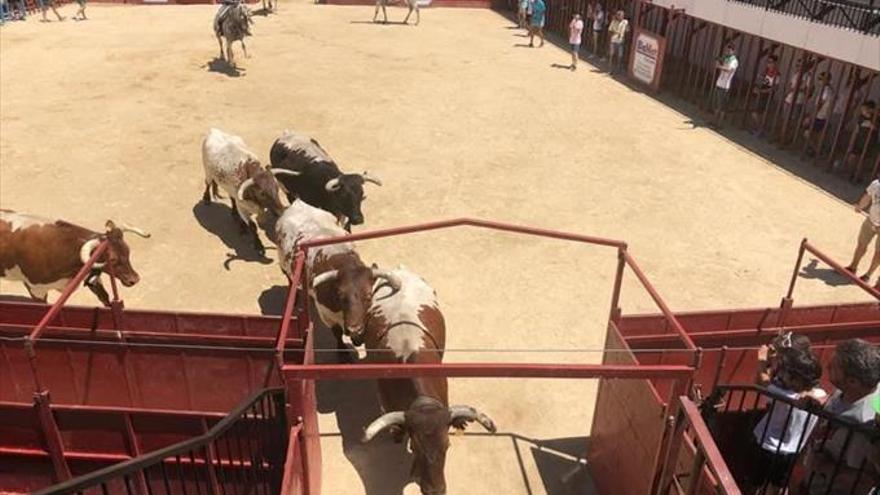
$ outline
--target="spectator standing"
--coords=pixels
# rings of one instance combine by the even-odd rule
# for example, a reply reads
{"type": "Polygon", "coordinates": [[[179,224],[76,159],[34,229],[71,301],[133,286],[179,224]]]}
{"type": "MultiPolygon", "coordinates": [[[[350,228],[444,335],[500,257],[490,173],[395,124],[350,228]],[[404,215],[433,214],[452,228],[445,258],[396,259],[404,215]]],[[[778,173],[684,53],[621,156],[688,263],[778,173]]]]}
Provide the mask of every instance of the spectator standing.
{"type": "MultiPolygon", "coordinates": [[[[756,494],[776,495],[785,491],[796,459],[815,425],[817,417],[804,410],[780,401],[772,401],[768,410],[753,430],[754,449],[756,462],[751,478],[757,489],[756,494]]],[[[779,348],[777,355],[777,367],[773,377],[767,388],[769,392],[782,396],[794,401],[801,399],[805,394],[814,393],[822,374],[822,367],[818,360],[809,349],[800,349],[791,346],[779,348]]]]}
{"type": "Polygon", "coordinates": [[[527,20],[527,13],[529,9],[530,0],[517,0],[518,4],[518,8],[517,15],[518,26],[523,29],[528,29],[527,20]]]}
{"type": "Polygon", "coordinates": [[[602,51],[600,47],[600,42],[601,34],[604,29],[606,17],[604,7],[601,3],[597,3],[593,12],[592,33],[592,41],[593,54],[601,56],[602,51]]]}
{"type": "Polygon", "coordinates": [[[609,29],[609,47],[610,73],[615,74],[621,68],[625,67],[624,56],[624,51],[626,35],[628,30],[628,21],[623,10],[618,10],[615,14],[613,19],[610,24],[609,29]]]}
{"type": "Polygon", "coordinates": [[[800,59],[796,61],[795,70],[789,79],[787,91],[784,101],[787,115],[797,118],[800,114],[804,102],[812,96],[813,88],[812,89],[813,76],[812,63],[809,61],[805,62],[800,59]]]}
{"type": "Polygon", "coordinates": [[[59,21],[63,21],[64,17],[61,16],[56,7],[54,0],[37,0],[38,5],[41,11],[42,18],[42,22],[49,22],[47,15],[47,11],[50,7],[59,21]]]}
{"type": "Polygon", "coordinates": [[[530,22],[530,40],[529,47],[534,47],[534,37],[537,33],[540,39],[540,43],[539,47],[543,47],[544,43],[544,36],[543,29],[545,22],[546,7],[543,0],[534,0],[532,10],[532,14],[530,22]]]}
{"type": "Polygon", "coordinates": [[[778,57],[774,55],[769,55],[766,65],[758,83],[753,90],[755,97],[755,106],[753,110],[750,114],[753,134],[760,136],[762,132],[762,125],[772,97],[779,79],[778,57]]]}
{"type": "Polygon", "coordinates": [[[716,64],[716,69],[719,73],[712,95],[712,108],[714,115],[714,125],[720,127],[724,118],[729,97],[729,93],[734,75],[738,67],[738,60],[735,54],[733,43],[725,46],[723,55],[716,64]]]}
{"type": "Polygon", "coordinates": [[[818,81],[821,88],[821,91],[816,102],[817,111],[814,119],[806,118],[804,124],[804,137],[807,142],[807,151],[808,155],[813,156],[816,154],[815,141],[817,141],[825,127],[828,119],[830,117],[834,99],[834,92],[831,86],[831,75],[827,72],[821,72],[818,77],[818,81]]]}
{"type": "Polygon", "coordinates": [[[572,20],[569,25],[569,41],[571,49],[572,62],[570,68],[572,71],[576,70],[578,61],[584,27],[584,23],[581,17],[581,15],[576,13],[573,16],[572,20]]]}
{"type": "MultiPolygon", "coordinates": [[[[869,185],[860,199],[854,206],[856,212],[861,213],[867,209],[867,215],[860,228],[856,246],[851,263],[845,269],[855,275],[859,264],[866,251],[869,244],[878,234],[880,230],[880,180],[875,179],[869,185]]],[[[868,271],[859,278],[867,283],[880,264],[880,239],[875,244],[875,250],[868,271]]]]}
{"type": "MultiPolygon", "coordinates": [[[[811,495],[867,495],[880,481],[877,471],[871,459],[873,449],[870,438],[864,433],[847,428],[843,422],[833,422],[821,425],[813,436],[812,450],[806,462],[807,473],[802,483],[803,493],[811,495]]],[[[847,423],[869,427],[874,423],[875,413],[872,405],[880,396],[880,351],[870,343],[859,339],[852,339],[841,342],[837,345],[828,369],[830,381],[837,389],[831,396],[824,408],[828,412],[837,416],[847,423]]]]}
{"type": "MultiPolygon", "coordinates": [[[[875,114],[877,111],[877,105],[873,100],[869,100],[861,105],[853,134],[851,138],[852,146],[850,147],[848,142],[846,146],[848,151],[843,162],[845,166],[845,171],[849,174],[852,181],[856,183],[860,177],[856,177],[856,166],[857,162],[865,148],[866,144],[874,141],[877,134],[874,123],[875,114]]],[[[835,160],[834,169],[840,168],[841,160],[835,160]]]]}

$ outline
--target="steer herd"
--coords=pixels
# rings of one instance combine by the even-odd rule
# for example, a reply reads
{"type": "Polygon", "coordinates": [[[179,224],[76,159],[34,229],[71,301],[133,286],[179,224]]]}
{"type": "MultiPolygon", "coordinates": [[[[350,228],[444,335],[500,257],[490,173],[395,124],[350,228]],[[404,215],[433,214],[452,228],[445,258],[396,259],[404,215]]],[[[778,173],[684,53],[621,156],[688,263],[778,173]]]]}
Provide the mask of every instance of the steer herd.
{"type": "MultiPolygon", "coordinates": [[[[278,262],[283,273],[290,277],[296,254],[303,242],[329,238],[344,238],[353,226],[365,222],[361,208],[366,183],[381,185],[381,181],[368,173],[344,173],[316,140],[292,131],[284,131],[270,149],[270,164],[264,166],[240,137],[211,128],[201,144],[205,176],[203,202],[222,198],[221,191],[231,199],[233,218],[261,254],[266,252],[258,233],[257,220],[266,214],[276,220],[270,237],[278,244],[278,262]]],[[[347,335],[355,346],[365,346],[365,357],[361,362],[392,365],[396,363],[441,364],[446,340],[445,321],[434,290],[422,277],[402,266],[388,270],[363,262],[353,242],[343,241],[310,248],[304,263],[309,294],[321,321],[333,331],[341,360],[354,360],[343,338],[347,335]]],[[[67,223],[0,209],[0,277],[22,281],[33,298],[46,301],[48,290],[63,288],[92,256],[102,240],[109,240],[85,283],[106,306],[111,302],[99,279],[102,273],[113,273],[127,287],[140,280],[129,261],[129,249],[122,236],[125,231],[149,238],[144,230],[107,221],[105,232],[93,231],[67,223]]],[[[363,442],[368,442],[383,430],[389,430],[397,443],[408,439],[413,458],[410,474],[424,494],[446,494],[444,470],[450,425],[462,430],[468,422],[477,422],[494,434],[496,427],[489,417],[470,406],[449,406],[446,377],[416,377],[378,381],[379,399],[384,414],[365,427],[363,442]]]]}

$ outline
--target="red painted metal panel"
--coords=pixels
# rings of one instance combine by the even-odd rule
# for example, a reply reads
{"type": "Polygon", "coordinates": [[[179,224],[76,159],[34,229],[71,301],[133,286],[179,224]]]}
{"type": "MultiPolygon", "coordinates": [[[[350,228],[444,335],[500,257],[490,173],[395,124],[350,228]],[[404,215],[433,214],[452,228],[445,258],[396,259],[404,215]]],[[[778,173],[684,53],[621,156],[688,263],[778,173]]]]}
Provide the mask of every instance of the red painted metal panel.
{"type": "MultiPolygon", "coordinates": [[[[600,384],[591,433],[591,444],[588,456],[591,471],[600,493],[614,494],[618,493],[649,494],[653,481],[653,469],[656,464],[664,429],[663,413],[666,407],[649,380],[614,380],[602,379],[600,384]]],[[[603,365],[632,365],[637,363],[636,357],[630,353],[622,352],[605,353],[603,365]]],[[[607,349],[625,349],[625,343],[612,323],[608,327],[606,343],[607,349]]]]}

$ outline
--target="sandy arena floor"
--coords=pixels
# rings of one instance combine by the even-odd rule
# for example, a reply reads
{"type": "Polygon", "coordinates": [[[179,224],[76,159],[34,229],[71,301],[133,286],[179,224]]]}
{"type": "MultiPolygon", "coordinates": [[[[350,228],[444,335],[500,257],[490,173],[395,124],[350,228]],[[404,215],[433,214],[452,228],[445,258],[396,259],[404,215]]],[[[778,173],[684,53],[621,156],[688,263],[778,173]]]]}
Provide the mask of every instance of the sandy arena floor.
{"type": "MultiPolygon", "coordinates": [[[[461,216],[473,216],[623,239],[674,310],[776,305],[784,292],[800,239],[805,236],[846,262],[861,219],[848,205],[704,128],[690,129],[687,117],[584,66],[575,74],[551,66],[568,63],[568,54],[553,46],[530,50],[503,16],[482,10],[424,10],[420,27],[371,25],[372,7],[332,7],[284,2],[279,15],[257,18],[240,78],[211,70],[218,50],[210,27],[215,7],[130,7],[89,5],[89,22],[15,23],[0,28],[0,206],[100,228],[108,217],[150,229],[153,239],[129,239],[141,285],[123,292],[128,307],[255,313],[279,311],[285,283],[275,263],[260,263],[232,223],[225,205],[199,206],[202,189],[200,139],[211,125],[239,134],[266,160],[272,140],[286,127],[315,136],[346,170],[375,172],[386,184],[369,190],[365,210],[369,229],[461,216]]],[[[384,264],[405,263],[435,285],[447,317],[450,348],[602,348],[615,256],[611,250],[466,230],[361,244],[364,258],[384,264]]],[[[453,402],[474,404],[494,417],[504,435],[455,437],[447,466],[449,494],[583,494],[584,478],[560,479],[583,451],[590,424],[595,382],[458,379],[450,385],[453,402]]],[[[383,440],[367,447],[356,444],[360,429],[378,413],[370,385],[322,383],[320,389],[327,495],[418,493],[404,484],[408,463],[400,447],[383,440]]],[[[798,303],[864,300],[852,287],[832,287],[821,269],[809,271],[798,287],[798,303]]],[[[527,354],[449,352],[449,361],[491,360],[597,362],[599,353],[527,354]]],[[[628,277],[623,300],[625,311],[655,311],[628,277]]],[[[20,285],[2,281],[2,293],[24,294],[20,285]]],[[[73,301],[93,305],[92,295],[80,291],[73,301]]],[[[402,19],[404,10],[393,8],[392,19],[402,19]]]]}

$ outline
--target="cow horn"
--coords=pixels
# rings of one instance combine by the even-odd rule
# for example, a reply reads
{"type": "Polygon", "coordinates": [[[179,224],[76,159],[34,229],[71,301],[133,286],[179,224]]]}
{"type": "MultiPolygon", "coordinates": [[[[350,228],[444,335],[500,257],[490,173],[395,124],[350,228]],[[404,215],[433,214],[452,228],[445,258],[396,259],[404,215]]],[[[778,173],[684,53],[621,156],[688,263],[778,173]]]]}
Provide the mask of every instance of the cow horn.
{"type": "Polygon", "coordinates": [[[366,170],[361,176],[365,182],[370,182],[375,184],[379,186],[383,186],[381,181],[378,177],[370,176],[366,170]]]}
{"type": "Polygon", "coordinates": [[[402,286],[402,282],[400,278],[391,271],[382,269],[372,268],[372,273],[375,278],[381,278],[387,281],[392,288],[395,293],[400,290],[402,286]]]}
{"type": "Polygon", "coordinates": [[[339,177],[337,177],[326,182],[325,186],[325,190],[329,192],[333,192],[339,189],[341,186],[339,177]]]}
{"type": "Polygon", "coordinates": [[[366,443],[373,439],[376,435],[385,429],[392,426],[405,424],[405,412],[397,411],[384,414],[372,422],[365,430],[361,440],[362,443],[366,443]]]}
{"type": "Polygon", "coordinates": [[[255,181],[254,178],[249,178],[242,183],[239,188],[237,192],[237,197],[239,201],[245,201],[243,195],[246,190],[253,185],[255,181]]]}
{"type": "Polygon", "coordinates": [[[457,420],[461,420],[469,422],[477,421],[488,431],[492,433],[496,433],[497,429],[493,421],[488,416],[472,407],[468,406],[452,406],[449,408],[450,416],[450,423],[454,424],[457,420]]]}
{"type": "MultiPolygon", "coordinates": [[[[93,251],[97,248],[101,241],[98,237],[87,241],[81,246],[80,253],[80,259],[83,264],[87,263],[92,254],[93,251]]],[[[95,269],[101,269],[105,263],[94,262],[93,267],[95,269]]]]}
{"type": "Polygon", "coordinates": [[[312,283],[312,287],[317,287],[322,284],[326,282],[335,281],[337,278],[339,273],[338,270],[329,270],[331,271],[324,272],[318,275],[313,279],[312,283]]]}
{"type": "Polygon", "coordinates": [[[146,238],[150,238],[151,234],[139,228],[128,225],[123,223],[120,229],[124,232],[131,232],[141,237],[146,238]]]}
{"type": "Polygon", "coordinates": [[[281,175],[298,176],[300,175],[300,172],[298,172],[290,170],[275,168],[269,170],[275,176],[281,175]]]}

